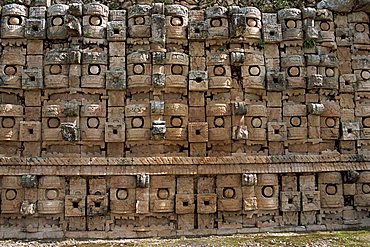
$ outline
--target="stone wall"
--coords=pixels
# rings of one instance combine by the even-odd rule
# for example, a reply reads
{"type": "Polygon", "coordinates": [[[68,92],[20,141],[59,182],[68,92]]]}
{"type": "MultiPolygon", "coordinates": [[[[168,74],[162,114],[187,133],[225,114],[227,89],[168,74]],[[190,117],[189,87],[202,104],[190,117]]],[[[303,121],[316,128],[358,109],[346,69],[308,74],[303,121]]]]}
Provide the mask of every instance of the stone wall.
{"type": "Polygon", "coordinates": [[[8,1],[2,8],[1,19],[0,98],[0,186],[1,195],[0,238],[79,238],[94,237],[109,238],[242,233],[265,231],[292,231],[359,228],[370,226],[370,68],[369,9],[364,4],[347,6],[350,10],[359,9],[364,11],[350,12],[332,7],[329,0],[320,2],[317,9],[314,1],[292,1],[298,8],[285,8],[284,1],[269,1],[278,12],[261,12],[258,8],[224,1],[218,5],[188,2],[144,3],[125,2],[116,7],[117,1],[109,3],[111,8],[98,2],[84,3],[77,1],[8,1]]]}

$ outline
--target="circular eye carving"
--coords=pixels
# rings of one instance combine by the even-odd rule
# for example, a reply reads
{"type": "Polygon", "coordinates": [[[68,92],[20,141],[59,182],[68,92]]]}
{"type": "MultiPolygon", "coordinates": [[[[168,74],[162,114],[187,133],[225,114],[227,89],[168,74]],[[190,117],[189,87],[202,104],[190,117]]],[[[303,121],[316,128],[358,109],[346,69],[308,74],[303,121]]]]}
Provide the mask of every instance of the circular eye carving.
{"type": "Polygon", "coordinates": [[[327,118],[325,122],[327,126],[327,127],[332,128],[335,126],[336,122],[334,118],[327,118]]]}
{"type": "Polygon", "coordinates": [[[356,31],[361,33],[365,31],[366,29],[364,24],[359,23],[355,25],[355,27],[356,31]]]}
{"type": "Polygon", "coordinates": [[[235,194],[235,190],[232,188],[224,188],[223,193],[223,197],[227,198],[229,199],[234,198],[235,194]]]}
{"type": "Polygon", "coordinates": [[[214,74],[217,76],[224,76],[226,72],[225,68],[221,65],[218,65],[214,67],[214,74]]]}
{"type": "Polygon", "coordinates": [[[169,196],[169,190],[166,188],[160,188],[162,189],[158,189],[157,193],[157,197],[160,199],[164,200],[168,198],[169,196]]]}
{"type": "Polygon", "coordinates": [[[128,193],[127,189],[123,188],[122,189],[118,189],[116,192],[116,197],[120,200],[124,200],[128,198],[128,193]]]}
{"type": "Polygon", "coordinates": [[[300,74],[300,68],[295,66],[291,67],[288,69],[288,75],[292,77],[298,77],[300,74]]]}
{"type": "Polygon", "coordinates": [[[55,118],[49,118],[47,123],[49,128],[58,128],[60,124],[60,122],[59,118],[53,117],[55,118]]]}
{"type": "Polygon", "coordinates": [[[337,192],[337,186],[334,184],[328,184],[326,187],[326,193],[329,195],[335,195],[337,192]]]}
{"type": "Polygon", "coordinates": [[[182,75],[183,73],[183,67],[180,65],[172,65],[171,67],[171,71],[173,75],[182,75]]]}
{"type": "Polygon", "coordinates": [[[53,64],[55,65],[51,65],[49,71],[50,74],[55,75],[60,74],[62,71],[62,66],[58,64],[53,64]]]}
{"type": "Polygon", "coordinates": [[[367,128],[370,127],[370,117],[364,117],[362,120],[362,122],[363,126],[367,128]]]}
{"type": "Polygon", "coordinates": [[[296,26],[296,21],[292,20],[288,20],[286,23],[286,26],[289,28],[295,28],[296,26]]]}
{"type": "Polygon", "coordinates": [[[13,128],[15,125],[15,119],[12,117],[3,117],[2,122],[2,127],[5,128],[13,128]]]}
{"type": "Polygon", "coordinates": [[[131,124],[133,128],[142,128],[144,124],[144,119],[141,117],[134,117],[132,120],[131,124]]]}
{"type": "Polygon", "coordinates": [[[215,18],[211,20],[211,27],[218,27],[222,26],[222,20],[219,18],[215,18]]]}
{"type": "Polygon", "coordinates": [[[331,68],[327,68],[325,72],[326,76],[329,77],[333,77],[335,75],[335,71],[331,68]]]}
{"type": "Polygon", "coordinates": [[[5,194],[5,198],[8,200],[14,200],[17,196],[17,191],[13,189],[9,189],[7,190],[6,190],[5,194]]]}
{"type": "Polygon", "coordinates": [[[214,122],[214,124],[215,126],[221,128],[219,127],[224,127],[224,119],[221,115],[220,117],[215,117],[214,122]]]}
{"type": "Polygon", "coordinates": [[[99,122],[100,122],[98,118],[94,117],[90,117],[92,118],[88,118],[87,122],[87,126],[90,128],[98,128],[99,124],[99,122]]]}
{"type": "Polygon", "coordinates": [[[257,66],[250,66],[249,69],[249,74],[252,76],[256,76],[260,75],[260,68],[257,66]]]}
{"type": "Polygon", "coordinates": [[[181,17],[172,17],[170,23],[171,21],[171,25],[174,26],[181,26],[183,25],[183,21],[181,17]]]}
{"type": "Polygon", "coordinates": [[[322,31],[328,31],[330,28],[330,24],[327,22],[321,22],[320,27],[322,31]]]}
{"type": "Polygon", "coordinates": [[[144,74],[144,65],[140,64],[135,64],[133,68],[133,71],[135,75],[139,75],[144,74]]]}
{"type": "Polygon", "coordinates": [[[8,25],[20,25],[22,23],[22,19],[20,17],[16,16],[11,16],[8,20],[8,25]]]}
{"type": "Polygon", "coordinates": [[[62,17],[58,16],[57,16],[53,18],[52,21],[52,25],[55,26],[60,26],[64,24],[64,19],[62,17]]]}
{"type": "Polygon", "coordinates": [[[171,126],[174,127],[181,127],[183,122],[181,118],[182,117],[172,117],[171,120],[171,126]]]}
{"type": "Polygon", "coordinates": [[[293,127],[299,127],[301,124],[301,118],[296,116],[295,117],[291,117],[290,122],[293,127]]]}
{"type": "Polygon", "coordinates": [[[95,26],[100,26],[102,23],[102,18],[99,16],[91,16],[89,20],[90,25],[95,26]]]}
{"type": "Polygon", "coordinates": [[[247,25],[250,27],[256,27],[257,25],[257,21],[254,19],[249,18],[248,20],[247,18],[247,25]]]}
{"type": "Polygon", "coordinates": [[[370,194],[370,184],[363,184],[362,186],[362,190],[364,194],[370,194]]]}
{"type": "Polygon", "coordinates": [[[145,20],[144,17],[140,16],[138,17],[136,17],[134,21],[135,25],[144,25],[145,24],[145,20]]]}
{"type": "Polygon", "coordinates": [[[365,80],[369,80],[370,78],[370,71],[368,70],[363,70],[361,73],[361,77],[365,80]]]}
{"type": "Polygon", "coordinates": [[[274,193],[274,189],[273,186],[264,186],[262,189],[262,195],[267,198],[271,198],[272,197],[274,193]]]}
{"type": "Polygon", "coordinates": [[[15,75],[17,73],[17,69],[16,66],[12,65],[8,65],[4,67],[4,73],[9,76],[15,75]]]}
{"type": "Polygon", "coordinates": [[[58,191],[54,189],[48,189],[50,190],[46,190],[46,198],[50,200],[53,200],[57,198],[58,196],[58,191]]]}
{"type": "Polygon", "coordinates": [[[259,117],[253,117],[251,123],[254,129],[255,128],[261,128],[262,124],[262,119],[259,117]]]}
{"type": "Polygon", "coordinates": [[[98,75],[100,74],[100,70],[101,70],[99,65],[90,65],[89,68],[89,74],[92,75],[98,75]]]}

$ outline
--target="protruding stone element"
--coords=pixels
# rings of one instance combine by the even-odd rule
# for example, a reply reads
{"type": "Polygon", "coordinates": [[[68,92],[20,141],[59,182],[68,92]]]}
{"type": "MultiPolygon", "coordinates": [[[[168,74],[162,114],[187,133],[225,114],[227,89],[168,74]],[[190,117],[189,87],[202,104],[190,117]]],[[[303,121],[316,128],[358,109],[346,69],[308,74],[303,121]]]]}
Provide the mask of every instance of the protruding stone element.
{"type": "Polygon", "coordinates": [[[325,110],[325,108],[324,104],[316,103],[310,103],[309,105],[308,103],[307,110],[308,108],[308,113],[314,115],[321,115],[325,110]]]}
{"type": "Polygon", "coordinates": [[[234,126],[232,132],[232,139],[235,140],[247,140],[248,138],[248,131],[247,126],[234,126]]]}
{"type": "Polygon", "coordinates": [[[245,103],[246,102],[234,102],[233,105],[233,111],[235,115],[245,115],[247,112],[247,107],[245,103]]]}
{"type": "Polygon", "coordinates": [[[245,53],[243,52],[231,52],[230,57],[230,64],[234,66],[239,66],[243,65],[243,64],[245,60],[245,53]]]}
{"type": "Polygon", "coordinates": [[[70,142],[78,141],[80,138],[80,133],[76,123],[61,123],[60,126],[60,131],[64,140],[70,142]]]}
{"type": "Polygon", "coordinates": [[[154,115],[162,115],[164,112],[165,105],[164,101],[152,101],[151,104],[151,114],[154,115]]]}
{"type": "Polygon", "coordinates": [[[323,87],[324,81],[324,77],[322,75],[318,74],[315,74],[309,77],[308,78],[307,88],[310,89],[315,89],[323,87]]]}
{"type": "Polygon", "coordinates": [[[24,216],[28,216],[36,214],[37,207],[36,204],[37,203],[33,203],[27,200],[22,202],[20,210],[20,214],[24,216]]]}
{"type": "Polygon", "coordinates": [[[150,179],[150,175],[146,174],[139,174],[137,175],[136,176],[136,186],[139,188],[148,188],[149,186],[150,179]]]}
{"type": "Polygon", "coordinates": [[[257,175],[255,174],[244,173],[242,176],[242,185],[245,186],[252,186],[257,185],[257,175]]]}
{"type": "Polygon", "coordinates": [[[152,128],[151,130],[153,139],[156,140],[160,140],[164,139],[164,135],[166,134],[166,125],[165,127],[166,122],[161,120],[156,120],[152,122],[152,128]]]}
{"type": "Polygon", "coordinates": [[[4,6],[3,6],[2,10],[1,27],[1,37],[4,38],[16,39],[20,38],[24,38],[25,32],[26,18],[28,15],[28,9],[26,6],[18,4],[9,4],[4,6]]]}
{"type": "Polygon", "coordinates": [[[38,179],[36,175],[23,175],[21,178],[21,184],[23,188],[33,188],[37,187],[38,181],[38,179]]]}
{"type": "Polygon", "coordinates": [[[344,174],[344,182],[347,183],[355,183],[359,180],[360,176],[360,173],[358,171],[352,170],[348,170],[350,171],[345,171],[344,174]]]}

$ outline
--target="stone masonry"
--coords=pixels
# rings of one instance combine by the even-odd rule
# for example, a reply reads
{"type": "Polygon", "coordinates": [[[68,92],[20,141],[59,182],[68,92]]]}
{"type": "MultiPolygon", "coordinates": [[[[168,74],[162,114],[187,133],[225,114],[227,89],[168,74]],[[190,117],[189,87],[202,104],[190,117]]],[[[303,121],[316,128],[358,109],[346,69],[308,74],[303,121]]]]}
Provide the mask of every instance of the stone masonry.
{"type": "Polygon", "coordinates": [[[0,88],[0,238],[123,238],[244,233],[264,231],[293,231],[365,228],[370,226],[370,73],[369,4],[361,0],[361,6],[333,6],[333,1],[305,1],[300,8],[283,8],[274,12],[263,12],[256,7],[231,4],[196,5],[189,1],[137,2],[118,9],[98,2],[36,0],[32,1],[4,1],[1,11],[0,88]]]}

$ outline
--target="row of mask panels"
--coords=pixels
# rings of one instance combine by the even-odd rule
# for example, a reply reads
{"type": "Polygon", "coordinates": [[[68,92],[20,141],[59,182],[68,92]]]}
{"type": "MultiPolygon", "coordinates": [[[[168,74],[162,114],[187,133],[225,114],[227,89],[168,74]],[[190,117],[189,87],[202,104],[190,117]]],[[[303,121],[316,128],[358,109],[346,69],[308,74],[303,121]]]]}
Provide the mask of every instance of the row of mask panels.
{"type": "Polygon", "coordinates": [[[152,5],[134,5],[126,10],[111,10],[105,5],[96,2],[87,4],[72,3],[68,5],[62,4],[56,4],[49,7],[28,7],[16,4],[5,5],[2,10],[1,35],[2,39],[16,39],[20,38],[35,39],[63,40],[72,37],[85,37],[85,42],[103,44],[107,41],[124,41],[128,38],[138,39],[151,38],[151,42],[161,44],[166,42],[175,43],[182,43],[188,40],[214,40],[231,38],[236,42],[251,42],[260,40],[263,32],[264,42],[274,43],[291,40],[316,39],[322,42],[335,42],[335,35],[340,36],[340,42],[346,43],[349,39],[356,43],[370,43],[366,37],[369,32],[369,16],[363,12],[350,13],[345,21],[335,30],[333,13],[329,10],[309,8],[299,9],[284,9],[276,13],[262,13],[256,7],[242,7],[234,6],[227,8],[220,6],[207,7],[204,12],[191,10],[181,5],[165,5],[161,3],[156,3],[152,5]],[[106,41],[98,41],[102,38],[106,41]]]}
{"type": "Polygon", "coordinates": [[[139,214],[143,215],[151,213],[204,214],[213,214],[217,211],[254,214],[260,212],[269,212],[274,215],[274,210],[285,212],[309,212],[321,210],[330,210],[341,212],[346,203],[360,210],[369,211],[370,187],[369,172],[335,172],[320,173],[316,175],[293,175],[283,176],[276,174],[248,174],[224,175],[201,177],[152,176],[144,174],[133,176],[113,176],[109,178],[94,178],[72,177],[67,180],[63,177],[26,175],[20,176],[2,176],[1,211],[2,215],[22,214],[23,216],[36,215],[52,215],[63,214],[68,217],[101,216],[111,214],[139,214]],[[353,199],[348,201],[348,197],[353,199]]]}
{"type": "MultiPolygon", "coordinates": [[[[344,74],[340,73],[339,66],[340,62],[335,54],[324,54],[288,55],[280,58],[280,69],[269,69],[271,59],[266,59],[264,54],[258,48],[255,52],[211,50],[207,52],[204,65],[195,70],[189,70],[197,63],[188,54],[181,52],[162,52],[134,51],[129,53],[125,57],[125,46],[111,46],[109,50],[103,49],[97,52],[93,49],[77,50],[66,48],[52,49],[46,52],[45,56],[34,56],[26,55],[25,49],[17,47],[3,49],[0,68],[1,83],[0,88],[39,89],[45,88],[50,89],[74,87],[91,88],[104,88],[112,90],[123,90],[127,88],[133,90],[149,91],[158,88],[167,88],[169,92],[181,93],[185,94],[189,91],[206,91],[210,89],[229,89],[238,87],[233,82],[234,75],[239,73],[243,89],[266,89],[270,91],[283,91],[287,89],[303,88],[312,89],[339,89],[343,92],[368,91],[370,87],[370,66],[369,57],[363,56],[353,56],[350,65],[351,69],[344,74]],[[115,51],[122,51],[122,56],[116,56],[115,51]]],[[[274,66],[279,60],[275,59],[274,66]]]]}
{"type": "MultiPolygon", "coordinates": [[[[216,142],[229,143],[240,140],[269,141],[283,142],[289,140],[299,140],[314,139],[318,142],[325,140],[339,140],[350,141],[370,139],[369,131],[370,127],[370,114],[366,105],[356,107],[354,112],[356,119],[341,121],[341,110],[338,102],[334,102],[302,104],[284,104],[283,108],[268,108],[263,105],[245,105],[244,101],[231,104],[218,102],[212,102],[203,109],[206,117],[200,122],[189,121],[189,108],[187,104],[181,103],[170,103],[161,101],[141,102],[132,102],[128,101],[126,107],[106,107],[104,102],[96,102],[92,103],[72,101],[67,102],[49,101],[42,109],[41,121],[24,121],[23,114],[24,109],[21,105],[7,104],[0,105],[0,140],[7,141],[21,141],[28,142],[51,141],[57,142],[65,140],[70,142],[83,141],[116,142],[162,140],[196,143],[216,142]]],[[[197,106],[198,111],[202,110],[197,106]]]]}

